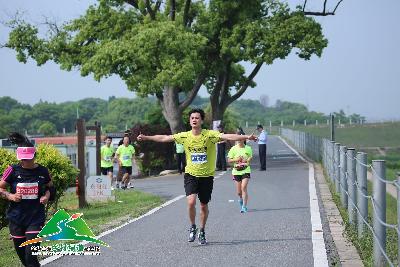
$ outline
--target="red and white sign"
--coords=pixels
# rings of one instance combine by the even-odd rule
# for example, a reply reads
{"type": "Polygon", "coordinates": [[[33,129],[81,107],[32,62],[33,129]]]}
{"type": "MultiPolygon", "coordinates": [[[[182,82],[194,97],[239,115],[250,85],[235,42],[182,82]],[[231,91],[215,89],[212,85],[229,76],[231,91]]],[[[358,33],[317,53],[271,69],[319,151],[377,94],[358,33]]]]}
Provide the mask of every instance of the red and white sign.
{"type": "Polygon", "coordinates": [[[18,183],[16,189],[16,193],[18,193],[22,195],[22,199],[36,199],[38,198],[39,188],[38,183],[18,183]]]}

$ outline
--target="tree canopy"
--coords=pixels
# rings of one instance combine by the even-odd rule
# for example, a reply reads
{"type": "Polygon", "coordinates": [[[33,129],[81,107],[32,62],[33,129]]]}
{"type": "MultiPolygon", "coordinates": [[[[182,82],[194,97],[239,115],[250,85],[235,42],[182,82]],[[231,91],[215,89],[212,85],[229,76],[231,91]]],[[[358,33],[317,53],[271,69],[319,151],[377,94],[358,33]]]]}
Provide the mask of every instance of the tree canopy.
{"type": "MultiPolygon", "coordinates": [[[[164,129],[168,127],[168,123],[163,117],[161,108],[155,98],[136,98],[132,99],[111,97],[107,100],[96,98],[89,98],[76,101],[70,101],[57,104],[42,101],[32,106],[20,103],[16,100],[9,97],[0,97],[0,138],[5,138],[12,131],[26,131],[30,134],[37,134],[52,135],[56,133],[63,133],[64,128],[67,133],[75,133],[75,127],[77,116],[86,120],[88,124],[92,124],[96,121],[101,122],[103,133],[120,132],[137,124],[151,124],[164,129]],[[13,103],[12,108],[6,103],[13,103]]],[[[266,107],[256,100],[240,99],[232,104],[225,113],[223,118],[226,130],[234,130],[239,125],[244,126],[246,121],[252,126],[260,122],[267,125],[270,121],[275,125],[279,125],[282,120],[285,125],[292,124],[293,120],[298,124],[303,124],[304,120],[314,124],[316,120],[323,122],[328,119],[328,115],[313,111],[309,111],[307,107],[301,104],[278,100],[274,106],[266,107]]],[[[354,123],[366,120],[360,114],[346,114],[341,110],[334,112],[336,121],[347,124],[350,120],[354,123]]],[[[190,107],[199,107],[209,111],[210,107],[208,99],[197,96],[190,107]]],[[[188,108],[183,112],[182,123],[188,129],[188,108]]],[[[205,128],[211,125],[211,114],[207,112],[205,128]]]]}
{"type": "Polygon", "coordinates": [[[313,55],[320,56],[328,41],[322,35],[320,26],[312,17],[307,17],[302,6],[292,11],[285,2],[274,0],[240,0],[230,1],[218,0],[200,1],[180,0],[158,1],[144,0],[99,0],[97,5],[92,6],[79,18],[59,26],[53,23],[47,23],[50,31],[46,34],[40,33],[38,27],[20,19],[9,23],[13,27],[6,46],[16,51],[18,61],[25,62],[31,57],[40,66],[51,59],[64,70],[78,69],[83,76],[92,74],[97,81],[115,74],[124,80],[129,90],[135,91],[140,96],[151,95],[156,96],[160,103],[163,114],[173,133],[183,129],[182,116],[184,109],[190,105],[201,86],[205,85],[210,93],[212,119],[220,119],[228,105],[241,96],[247,88],[255,85],[253,79],[263,64],[272,64],[275,59],[283,59],[294,49],[300,58],[308,59],[313,55]],[[244,61],[253,63],[254,69],[247,75],[242,65],[244,61]],[[180,99],[178,93],[184,93],[185,97],[180,99]]]}

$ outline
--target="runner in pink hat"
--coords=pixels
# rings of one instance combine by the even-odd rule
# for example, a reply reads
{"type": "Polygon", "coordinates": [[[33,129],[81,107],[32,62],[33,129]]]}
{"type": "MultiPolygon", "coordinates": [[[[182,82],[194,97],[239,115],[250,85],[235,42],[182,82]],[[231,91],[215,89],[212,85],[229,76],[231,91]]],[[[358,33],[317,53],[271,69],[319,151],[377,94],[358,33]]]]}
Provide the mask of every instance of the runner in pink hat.
{"type": "Polygon", "coordinates": [[[35,156],[36,150],[32,143],[23,135],[14,132],[9,135],[9,140],[18,146],[16,152],[19,163],[9,166],[3,173],[0,183],[0,197],[9,201],[9,206],[7,212],[7,217],[9,224],[10,234],[13,240],[16,252],[21,262],[24,266],[40,266],[37,256],[31,254],[31,245],[20,247],[23,242],[35,238],[45,223],[45,204],[54,197],[55,191],[48,169],[40,164],[35,163],[35,156]]]}

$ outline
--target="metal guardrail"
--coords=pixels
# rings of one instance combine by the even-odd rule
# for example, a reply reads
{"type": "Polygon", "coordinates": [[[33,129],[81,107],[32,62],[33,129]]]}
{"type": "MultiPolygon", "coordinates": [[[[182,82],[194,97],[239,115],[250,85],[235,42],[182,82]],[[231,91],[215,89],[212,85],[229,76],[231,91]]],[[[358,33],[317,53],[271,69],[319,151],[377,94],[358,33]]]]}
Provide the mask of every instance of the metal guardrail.
{"type": "Polygon", "coordinates": [[[357,154],[355,148],[349,148],[333,141],[323,138],[315,136],[311,134],[290,129],[280,128],[281,135],[288,140],[302,153],[313,160],[322,162],[325,169],[334,186],[336,193],[340,196],[341,204],[347,210],[349,217],[349,223],[356,226],[359,239],[369,230],[373,236],[373,256],[374,266],[395,266],[386,253],[386,232],[387,228],[394,229],[397,234],[398,242],[398,253],[397,264],[400,264],[400,174],[395,182],[386,180],[385,160],[373,160],[371,165],[367,164],[367,154],[359,151],[357,154]],[[386,221],[386,184],[393,184],[397,189],[397,225],[388,224],[386,221]],[[368,195],[367,186],[367,172],[369,168],[373,175],[372,195],[368,195]],[[368,220],[368,200],[372,201],[371,202],[373,214],[372,226],[368,220]]]}

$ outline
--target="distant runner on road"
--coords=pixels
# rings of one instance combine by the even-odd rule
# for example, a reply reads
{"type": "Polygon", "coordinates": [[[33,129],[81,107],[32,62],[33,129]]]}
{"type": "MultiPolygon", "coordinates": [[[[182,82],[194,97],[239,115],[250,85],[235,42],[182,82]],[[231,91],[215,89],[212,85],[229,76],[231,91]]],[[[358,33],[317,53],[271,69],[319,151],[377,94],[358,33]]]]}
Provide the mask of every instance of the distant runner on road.
{"type": "Polygon", "coordinates": [[[247,213],[248,195],[247,188],[250,177],[251,170],[250,167],[250,163],[253,154],[250,146],[246,145],[244,141],[237,141],[236,145],[232,147],[228,153],[228,163],[234,163],[232,170],[233,180],[235,181],[237,193],[239,197],[240,211],[242,213],[247,213]]]}
{"type": "Polygon", "coordinates": [[[111,146],[112,138],[108,135],[105,140],[105,144],[101,148],[101,171],[102,175],[106,175],[110,178],[111,186],[113,182],[113,158],[115,154],[114,148],[111,146]]]}
{"type": "Polygon", "coordinates": [[[123,140],[123,144],[119,146],[116,152],[115,157],[119,163],[119,167],[121,171],[123,176],[122,178],[121,187],[122,189],[126,189],[131,179],[133,162],[135,159],[135,151],[134,147],[130,144],[130,140],[129,136],[124,136],[123,140]]]}
{"type": "Polygon", "coordinates": [[[205,235],[205,227],[209,212],[208,203],[211,199],[215,169],[216,157],[216,143],[221,140],[239,141],[240,140],[257,140],[256,136],[252,135],[225,134],[217,131],[203,129],[201,128],[205,115],[203,109],[192,109],[189,113],[189,123],[192,128],[190,131],[177,133],[172,135],[160,135],[148,136],[141,134],[137,137],[137,141],[173,142],[184,145],[187,165],[185,169],[184,182],[185,193],[187,197],[188,213],[191,226],[189,230],[189,242],[193,242],[196,238],[197,230],[195,222],[196,212],[196,198],[198,197],[200,201],[200,230],[198,236],[199,244],[203,245],[207,243],[205,235]]]}

